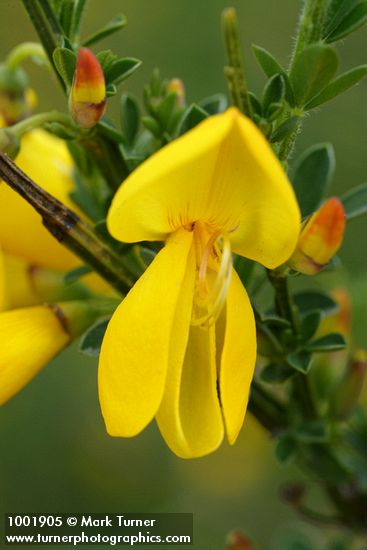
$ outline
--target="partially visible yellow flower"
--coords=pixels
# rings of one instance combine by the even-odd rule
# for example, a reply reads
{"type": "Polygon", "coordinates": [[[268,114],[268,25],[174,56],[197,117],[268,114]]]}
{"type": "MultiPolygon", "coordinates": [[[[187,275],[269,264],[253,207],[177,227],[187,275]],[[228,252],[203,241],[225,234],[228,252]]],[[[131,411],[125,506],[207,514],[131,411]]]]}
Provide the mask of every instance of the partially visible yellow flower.
{"type": "MultiPolygon", "coordinates": [[[[0,242],[4,251],[27,260],[29,263],[61,270],[69,270],[80,264],[80,260],[55,239],[44,227],[40,216],[26,201],[4,183],[0,183],[0,242]]],[[[16,164],[37,183],[69,207],[75,209],[75,206],[68,195],[74,188],[72,177],[73,164],[65,144],[61,139],[57,138],[42,130],[33,130],[22,137],[20,152],[16,159],[16,164]]]]}
{"type": "Polygon", "coordinates": [[[101,405],[108,432],[114,436],[135,436],[156,416],[160,430],[170,448],[178,455],[185,458],[202,456],[215,450],[221,444],[225,430],[229,441],[233,445],[243,423],[256,359],[256,339],[254,317],[250,302],[239,278],[232,268],[231,251],[260,262],[268,268],[274,268],[285,262],[293,252],[299,235],[300,214],[290,183],[264,137],[251,121],[232,108],[222,115],[213,116],[151,157],[126,180],[117,193],[108,216],[109,230],[116,239],[126,242],[162,240],[165,245],[113,315],[102,345],[99,369],[99,392],[101,405]]]}
{"type": "Polygon", "coordinates": [[[105,110],[106,102],[106,92],[104,74],[101,66],[98,60],[91,50],[87,48],[81,48],[78,53],[77,61],[69,101],[69,109],[76,123],[82,128],[88,129],[96,125],[103,115],[105,110]]]}
{"type": "Polygon", "coordinates": [[[301,273],[309,275],[314,275],[320,272],[330,261],[333,258],[340,247],[343,240],[345,229],[345,214],[342,202],[337,197],[332,197],[327,200],[322,207],[309,218],[305,223],[300,235],[296,250],[290,259],[288,263],[292,268],[301,273]]]}
{"type": "Polygon", "coordinates": [[[64,348],[70,341],[70,336],[63,326],[53,309],[47,306],[35,307],[4,312],[0,314],[0,339],[2,343],[2,348],[0,360],[0,404],[4,403],[27,384],[38,372],[48,362],[64,348]]]}
{"type": "Polygon", "coordinates": [[[5,279],[5,272],[3,254],[1,248],[0,249],[0,311],[4,309],[5,308],[6,300],[5,279]]]}
{"type": "Polygon", "coordinates": [[[0,313],[0,338],[1,344],[0,367],[0,405],[2,405],[19,391],[53,358],[59,353],[74,339],[84,332],[100,315],[100,310],[91,303],[83,301],[73,301],[50,305],[41,305],[6,311],[0,313]]]}

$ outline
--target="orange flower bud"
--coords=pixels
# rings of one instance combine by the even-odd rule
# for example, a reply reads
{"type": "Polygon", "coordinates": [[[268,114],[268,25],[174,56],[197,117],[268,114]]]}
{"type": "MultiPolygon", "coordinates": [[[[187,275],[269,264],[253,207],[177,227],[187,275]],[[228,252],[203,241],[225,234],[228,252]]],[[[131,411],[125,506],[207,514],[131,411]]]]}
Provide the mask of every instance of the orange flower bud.
{"type": "Polygon", "coordinates": [[[227,550],[254,550],[255,548],[251,540],[245,534],[237,530],[235,530],[230,532],[227,538],[227,550]]]}
{"type": "Polygon", "coordinates": [[[177,103],[179,107],[183,107],[185,104],[185,88],[183,83],[182,80],[175,78],[176,79],[171,79],[168,83],[167,88],[167,92],[170,93],[175,93],[177,97],[177,103]]]}
{"type": "Polygon", "coordinates": [[[332,197],[327,200],[323,206],[306,220],[302,229],[298,242],[296,250],[288,262],[288,265],[296,271],[309,275],[313,275],[318,273],[329,263],[340,247],[343,239],[345,228],[345,213],[343,205],[338,198],[332,197]]]}
{"type": "Polygon", "coordinates": [[[331,405],[333,416],[338,419],[341,420],[347,419],[352,412],[361,394],[367,371],[367,353],[363,350],[359,350],[354,355],[346,370],[344,376],[340,382],[333,396],[332,405],[331,405]]]}
{"type": "Polygon", "coordinates": [[[76,123],[82,128],[88,129],[96,125],[103,115],[105,110],[106,100],[105,98],[106,94],[105,81],[103,71],[98,60],[91,50],[87,48],[80,48],[78,55],[77,62],[69,100],[69,108],[76,123]]]}

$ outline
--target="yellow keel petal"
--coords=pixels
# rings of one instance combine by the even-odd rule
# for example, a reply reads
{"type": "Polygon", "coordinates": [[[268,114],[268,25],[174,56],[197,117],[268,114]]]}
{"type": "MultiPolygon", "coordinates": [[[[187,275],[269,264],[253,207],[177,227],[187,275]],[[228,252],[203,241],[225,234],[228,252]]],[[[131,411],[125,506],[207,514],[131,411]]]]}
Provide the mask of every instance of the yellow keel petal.
{"type": "MultiPolygon", "coordinates": [[[[206,455],[215,450],[222,442],[224,430],[217,389],[217,379],[215,349],[215,333],[214,326],[207,328],[193,326],[189,327],[192,305],[189,301],[190,296],[188,291],[178,304],[174,330],[179,346],[171,350],[171,358],[164,395],[157,417],[158,426],[166,442],[173,452],[182,458],[192,458],[206,455]],[[186,352],[184,356],[184,343],[187,343],[186,352]]],[[[191,288],[191,274],[187,273],[188,284],[187,289],[191,288]]]]}
{"type": "Polygon", "coordinates": [[[184,230],[180,230],[173,235],[123,301],[114,314],[109,324],[102,346],[99,365],[99,394],[101,406],[109,435],[130,437],[140,432],[153,418],[161,402],[167,371],[175,312],[185,274],[187,261],[193,237],[192,233],[184,230]]]}
{"type": "Polygon", "coordinates": [[[234,443],[242,426],[246,411],[250,387],[254,372],[256,360],[256,331],[253,311],[247,294],[236,272],[233,270],[231,283],[227,297],[226,312],[226,320],[223,349],[221,358],[220,375],[220,394],[223,413],[228,439],[230,444],[234,443]]]}

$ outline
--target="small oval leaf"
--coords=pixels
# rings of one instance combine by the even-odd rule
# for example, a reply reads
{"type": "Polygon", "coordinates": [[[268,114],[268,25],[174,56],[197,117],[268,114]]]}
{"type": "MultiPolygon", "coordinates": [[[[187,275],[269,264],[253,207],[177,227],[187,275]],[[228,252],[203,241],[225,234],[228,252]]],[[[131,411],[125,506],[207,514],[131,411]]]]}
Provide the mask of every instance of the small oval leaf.
{"type": "Polygon", "coordinates": [[[346,217],[348,221],[356,218],[367,213],[367,182],[356,187],[345,194],[341,198],[345,211],[346,217]]]}
{"type": "Polygon", "coordinates": [[[297,57],[290,75],[290,80],[293,90],[295,105],[303,107],[324,89],[334,76],[337,70],[339,63],[337,54],[331,46],[321,45],[320,44],[310,46],[304,49],[298,57],[297,57]]]}
{"type": "Polygon", "coordinates": [[[326,143],[315,145],[306,150],[299,158],[295,165],[291,178],[294,188],[301,210],[303,217],[307,216],[314,212],[320,205],[323,199],[325,198],[333,177],[335,169],[335,157],[333,145],[326,143]]]}

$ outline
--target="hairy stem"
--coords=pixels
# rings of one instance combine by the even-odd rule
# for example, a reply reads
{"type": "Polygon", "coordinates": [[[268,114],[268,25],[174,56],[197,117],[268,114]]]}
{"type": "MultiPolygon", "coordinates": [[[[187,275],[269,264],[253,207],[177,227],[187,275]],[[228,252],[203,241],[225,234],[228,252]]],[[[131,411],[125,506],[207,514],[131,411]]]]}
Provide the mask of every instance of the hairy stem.
{"type": "Polygon", "coordinates": [[[34,27],[40,38],[41,42],[53,68],[60,84],[64,91],[66,90],[65,83],[56,69],[53,58],[53,53],[56,48],[61,45],[62,30],[52,12],[47,0],[22,0],[24,6],[32,22],[34,27]]]}
{"type": "Polygon", "coordinates": [[[238,24],[236,12],[234,8],[229,8],[224,11],[222,16],[224,36],[228,59],[229,66],[225,68],[225,75],[227,79],[229,89],[233,104],[239,108],[241,112],[252,118],[252,110],[245,75],[244,65],[240,42],[238,24]]]}

